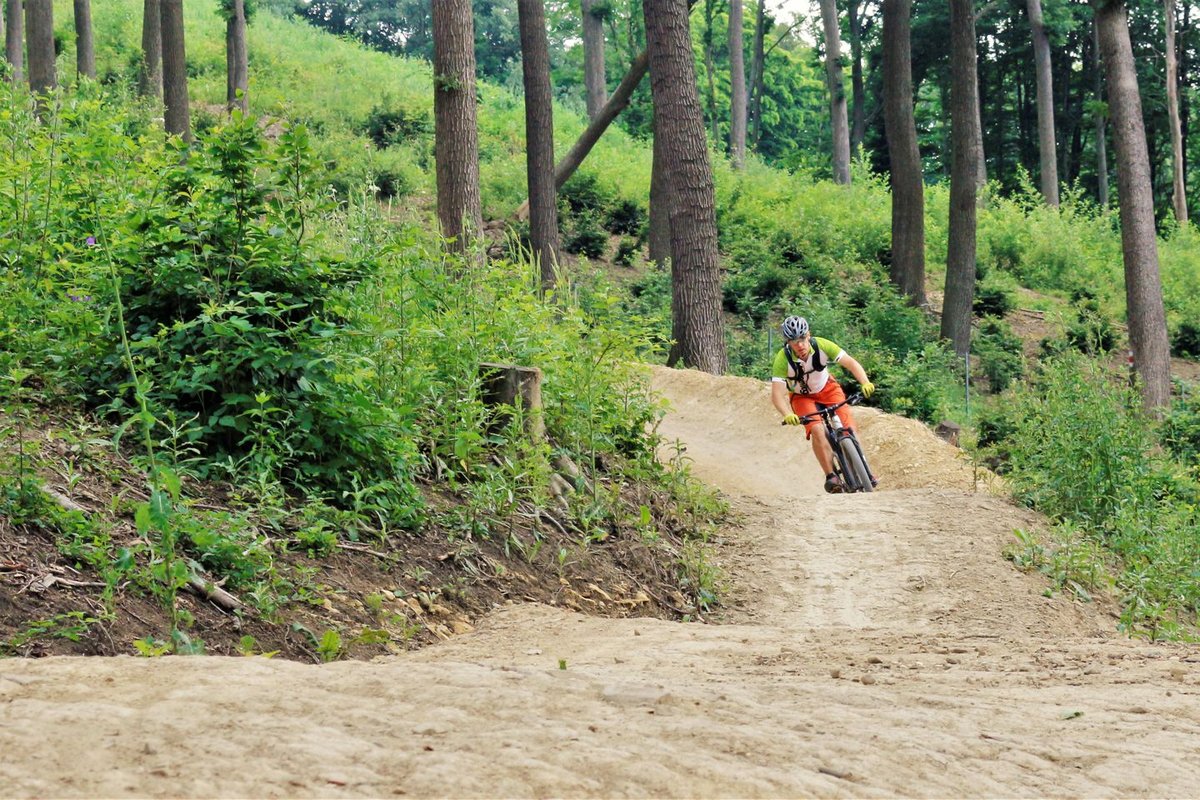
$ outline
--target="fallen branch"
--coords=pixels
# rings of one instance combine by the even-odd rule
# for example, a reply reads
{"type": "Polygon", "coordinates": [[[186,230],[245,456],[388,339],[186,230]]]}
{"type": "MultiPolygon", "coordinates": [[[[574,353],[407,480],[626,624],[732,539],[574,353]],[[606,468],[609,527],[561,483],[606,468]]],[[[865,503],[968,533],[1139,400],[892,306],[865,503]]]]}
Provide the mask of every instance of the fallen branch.
{"type": "Polygon", "coordinates": [[[68,497],[53,489],[42,487],[42,491],[59,506],[68,511],[76,511],[84,514],[89,513],[87,509],[68,497]]]}
{"type": "Polygon", "coordinates": [[[212,582],[204,580],[196,576],[191,576],[186,587],[199,596],[210,601],[227,612],[234,612],[244,609],[243,604],[234,596],[212,582]]]}

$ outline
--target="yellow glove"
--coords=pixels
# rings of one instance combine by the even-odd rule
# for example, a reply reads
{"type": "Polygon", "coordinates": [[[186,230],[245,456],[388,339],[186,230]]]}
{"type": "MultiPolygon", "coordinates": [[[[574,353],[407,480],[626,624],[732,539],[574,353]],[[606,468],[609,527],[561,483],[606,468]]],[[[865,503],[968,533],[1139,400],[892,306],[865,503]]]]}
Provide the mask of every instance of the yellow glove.
{"type": "Polygon", "coordinates": [[[871,397],[875,389],[874,384],[868,381],[862,383],[860,387],[862,393],[864,397],[869,398],[871,397]]]}
{"type": "Polygon", "coordinates": [[[794,413],[791,413],[784,417],[783,422],[786,425],[795,426],[801,424],[801,420],[799,416],[794,413]]]}

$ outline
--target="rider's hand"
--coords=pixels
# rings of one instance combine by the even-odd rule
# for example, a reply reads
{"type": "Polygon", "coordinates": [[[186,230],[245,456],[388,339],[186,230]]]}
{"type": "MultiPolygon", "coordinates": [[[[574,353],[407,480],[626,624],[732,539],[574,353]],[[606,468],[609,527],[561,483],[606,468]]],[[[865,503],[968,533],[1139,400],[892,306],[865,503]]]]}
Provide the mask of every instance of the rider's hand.
{"type": "Polygon", "coordinates": [[[785,425],[795,426],[801,424],[801,420],[799,416],[794,413],[790,413],[784,417],[783,421],[785,425]]]}
{"type": "Polygon", "coordinates": [[[862,393],[865,398],[870,398],[875,390],[874,384],[869,381],[861,383],[860,388],[862,393]]]}

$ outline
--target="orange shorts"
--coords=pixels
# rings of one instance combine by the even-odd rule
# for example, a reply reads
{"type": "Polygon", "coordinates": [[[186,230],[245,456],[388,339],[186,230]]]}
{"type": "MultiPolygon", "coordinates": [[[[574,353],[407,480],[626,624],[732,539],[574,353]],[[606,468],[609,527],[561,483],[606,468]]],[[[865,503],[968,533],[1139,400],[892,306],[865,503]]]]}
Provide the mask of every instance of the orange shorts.
{"type": "MultiPolygon", "coordinates": [[[[836,380],[831,377],[819,393],[811,394],[792,394],[790,400],[791,407],[796,414],[801,417],[816,413],[818,403],[826,406],[840,403],[846,399],[844,392],[836,380]]],[[[854,425],[853,417],[850,405],[844,405],[835,412],[841,420],[844,427],[853,429],[854,425]]],[[[811,438],[814,431],[822,424],[819,418],[806,423],[807,438],[811,438]]]]}

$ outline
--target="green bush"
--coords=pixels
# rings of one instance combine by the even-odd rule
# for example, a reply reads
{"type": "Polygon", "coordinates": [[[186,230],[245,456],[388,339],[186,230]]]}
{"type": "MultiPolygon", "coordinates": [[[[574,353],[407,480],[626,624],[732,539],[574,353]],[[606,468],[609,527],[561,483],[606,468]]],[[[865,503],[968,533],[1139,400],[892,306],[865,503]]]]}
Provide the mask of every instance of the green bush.
{"type": "Polygon", "coordinates": [[[416,139],[424,139],[432,134],[432,122],[426,109],[412,109],[385,104],[374,106],[362,126],[362,130],[379,149],[416,139]]]}
{"type": "Polygon", "coordinates": [[[1172,356],[1195,359],[1200,358],[1200,324],[1188,320],[1180,324],[1172,337],[1171,348],[1172,356]]]}
{"type": "Polygon", "coordinates": [[[979,328],[972,342],[972,351],[977,357],[979,369],[988,380],[989,390],[994,393],[1002,392],[1014,381],[1020,379],[1024,373],[1023,341],[1012,330],[1011,326],[1002,320],[994,317],[987,317],[981,321],[979,328]]]}
{"type": "Polygon", "coordinates": [[[608,234],[601,224],[598,215],[591,211],[579,211],[566,216],[565,223],[566,231],[563,237],[563,247],[567,252],[592,258],[599,258],[606,254],[608,247],[608,234]]]}
{"type": "Polygon", "coordinates": [[[996,285],[979,285],[973,304],[973,311],[976,316],[1003,318],[1016,307],[1011,293],[996,285]]]}

